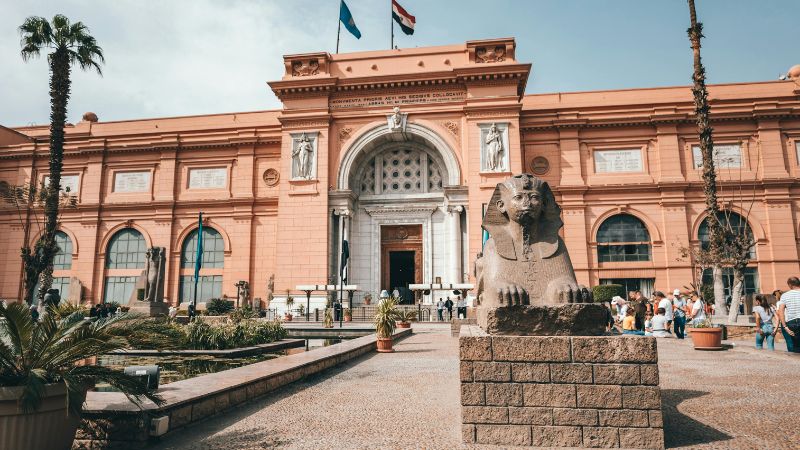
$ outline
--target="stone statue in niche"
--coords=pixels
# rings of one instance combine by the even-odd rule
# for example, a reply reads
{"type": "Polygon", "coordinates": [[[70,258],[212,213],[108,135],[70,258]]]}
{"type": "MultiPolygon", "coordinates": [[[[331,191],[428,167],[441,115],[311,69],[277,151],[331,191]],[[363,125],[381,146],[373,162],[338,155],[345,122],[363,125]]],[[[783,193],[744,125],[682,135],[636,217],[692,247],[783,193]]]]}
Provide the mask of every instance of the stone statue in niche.
{"type": "Polygon", "coordinates": [[[145,254],[146,258],[145,279],[146,280],[144,301],[151,302],[159,302],[163,301],[164,285],[164,274],[166,249],[163,247],[152,247],[147,250],[145,254]]]}
{"type": "Polygon", "coordinates": [[[238,304],[242,307],[250,306],[249,300],[250,288],[248,281],[242,281],[238,291],[238,304]]]}
{"type": "Polygon", "coordinates": [[[393,114],[387,116],[388,128],[393,132],[405,132],[407,123],[407,113],[401,113],[399,107],[395,106],[393,109],[393,114]]]}
{"type": "Polygon", "coordinates": [[[310,179],[312,174],[311,173],[314,149],[310,139],[304,132],[299,139],[292,153],[293,163],[296,165],[297,171],[294,178],[299,178],[310,179]]]}
{"type": "Polygon", "coordinates": [[[573,308],[574,304],[592,303],[591,293],[577,282],[567,250],[558,233],[563,224],[559,209],[548,183],[530,174],[520,174],[497,185],[489,203],[482,226],[491,235],[476,263],[478,305],[478,324],[492,334],[601,334],[604,329],[603,319],[605,312],[602,305],[581,305],[573,308]]]}
{"type": "Polygon", "coordinates": [[[503,169],[504,154],[503,135],[499,130],[496,124],[494,122],[489,129],[485,139],[486,167],[491,171],[502,171],[503,169]]]}

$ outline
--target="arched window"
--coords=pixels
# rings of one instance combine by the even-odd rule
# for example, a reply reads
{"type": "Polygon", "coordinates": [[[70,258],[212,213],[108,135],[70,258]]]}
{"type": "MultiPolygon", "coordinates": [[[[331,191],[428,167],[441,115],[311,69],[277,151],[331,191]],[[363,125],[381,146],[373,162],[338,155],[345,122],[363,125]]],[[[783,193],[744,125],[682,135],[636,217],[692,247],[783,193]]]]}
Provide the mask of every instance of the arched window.
{"type": "Polygon", "coordinates": [[[641,220],[629,214],[618,214],[607,219],[602,223],[597,233],[598,253],[598,262],[624,262],[651,261],[651,246],[649,233],[641,220]]]}
{"type": "Polygon", "coordinates": [[[146,243],[141,233],[134,229],[123,229],[115,234],[110,240],[106,254],[106,268],[111,269],[131,269],[144,268],[145,262],[146,243]]]}
{"type": "Polygon", "coordinates": [[[68,235],[62,231],[56,231],[55,238],[56,243],[59,249],[57,254],[54,256],[53,265],[54,270],[70,270],[71,268],[73,248],[72,242],[68,235]]]}
{"type": "MultiPolygon", "coordinates": [[[[746,220],[740,215],[732,211],[719,211],[718,218],[723,230],[723,234],[726,240],[730,241],[737,236],[745,234],[749,236],[753,245],[749,253],[749,257],[752,261],[756,259],[755,245],[752,230],[746,220]]],[[[708,248],[709,242],[709,231],[708,216],[701,223],[698,232],[698,238],[703,249],[708,248]]]]}
{"type": "MultiPolygon", "coordinates": [[[[222,294],[222,271],[224,263],[224,241],[220,233],[212,228],[203,227],[203,251],[200,275],[197,281],[197,302],[204,302],[214,298],[219,298],[222,294]]],[[[184,239],[181,256],[180,298],[181,302],[191,302],[194,297],[194,289],[195,285],[193,276],[197,252],[197,246],[198,230],[194,230],[184,239]]]]}

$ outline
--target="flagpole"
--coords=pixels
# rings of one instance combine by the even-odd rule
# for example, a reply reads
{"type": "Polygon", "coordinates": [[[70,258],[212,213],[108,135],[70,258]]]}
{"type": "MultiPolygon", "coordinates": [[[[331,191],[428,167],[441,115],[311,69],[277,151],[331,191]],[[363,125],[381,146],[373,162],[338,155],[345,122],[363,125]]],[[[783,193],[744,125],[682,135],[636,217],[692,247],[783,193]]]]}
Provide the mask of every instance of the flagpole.
{"type": "Polygon", "coordinates": [[[339,52],[340,33],[341,29],[341,18],[339,18],[338,23],[337,35],[336,46],[336,54],[340,53],[339,52]]]}
{"type": "Polygon", "coordinates": [[[393,9],[392,0],[390,0],[390,14],[391,34],[391,39],[390,50],[394,50],[394,42],[393,44],[394,38],[394,28],[393,9]]]}

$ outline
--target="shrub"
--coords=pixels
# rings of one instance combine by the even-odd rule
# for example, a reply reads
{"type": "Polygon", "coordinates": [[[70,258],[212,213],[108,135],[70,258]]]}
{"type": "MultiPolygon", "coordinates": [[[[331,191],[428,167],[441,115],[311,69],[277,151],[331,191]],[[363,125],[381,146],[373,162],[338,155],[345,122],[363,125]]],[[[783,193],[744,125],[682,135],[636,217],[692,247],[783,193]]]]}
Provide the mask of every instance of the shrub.
{"type": "Polygon", "coordinates": [[[207,314],[215,316],[224,315],[232,311],[234,308],[233,302],[221,299],[216,298],[210,300],[207,304],[207,314]]]}
{"type": "Polygon", "coordinates": [[[709,284],[705,284],[701,286],[700,292],[703,301],[707,304],[714,304],[715,302],[714,290],[713,285],[709,284]]]}
{"type": "Polygon", "coordinates": [[[622,285],[614,284],[605,284],[603,285],[594,286],[592,290],[594,301],[599,303],[606,302],[610,302],[614,296],[619,296],[625,299],[625,290],[622,285]]]}
{"type": "Polygon", "coordinates": [[[231,322],[235,324],[248,319],[253,319],[258,317],[258,312],[250,306],[246,306],[239,309],[235,310],[228,315],[231,322]]]}
{"type": "Polygon", "coordinates": [[[185,327],[186,339],[186,349],[218,350],[259,345],[282,339],[286,336],[286,331],[278,321],[267,322],[263,321],[243,321],[236,324],[213,326],[200,319],[196,320],[185,327]]]}

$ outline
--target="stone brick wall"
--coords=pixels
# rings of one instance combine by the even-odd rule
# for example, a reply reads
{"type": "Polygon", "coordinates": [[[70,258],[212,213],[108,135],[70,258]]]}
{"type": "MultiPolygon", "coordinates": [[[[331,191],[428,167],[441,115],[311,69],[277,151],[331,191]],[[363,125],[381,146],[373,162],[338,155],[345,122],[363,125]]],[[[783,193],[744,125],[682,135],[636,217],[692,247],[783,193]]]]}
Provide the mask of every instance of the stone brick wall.
{"type": "Polygon", "coordinates": [[[612,336],[605,337],[488,336],[478,326],[464,326],[460,338],[460,364],[463,440],[467,443],[548,447],[587,447],[664,449],[664,443],[656,345],[656,338],[612,336]]]}

